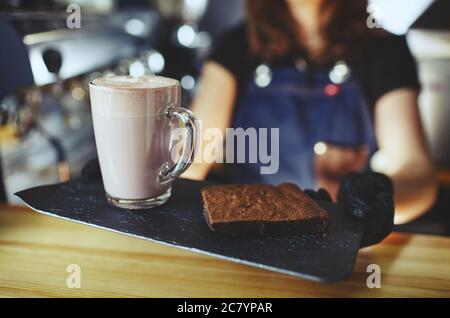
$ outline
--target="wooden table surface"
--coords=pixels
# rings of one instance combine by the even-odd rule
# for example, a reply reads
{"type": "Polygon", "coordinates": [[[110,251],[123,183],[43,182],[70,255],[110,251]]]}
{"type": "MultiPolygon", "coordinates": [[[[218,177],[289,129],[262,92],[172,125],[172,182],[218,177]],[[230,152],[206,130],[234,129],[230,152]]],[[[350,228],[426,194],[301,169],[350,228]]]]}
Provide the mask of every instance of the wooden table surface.
{"type": "Polygon", "coordinates": [[[41,215],[22,207],[0,206],[0,296],[5,297],[200,297],[410,297],[450,297],[450,238],[394,233],[380,245],[360,251],[354,274],[349,281],[335,284],[321,284],[221,260],[82,225],[41,215]],[[366,285],[367,276],[366,269],[369,264],[378,264],[381,268],[381,289],[369,289],[366,285]],[[81,269],[81,289],[73,289],[66,287],[67,269],[69,264],[78,264],[81,269]]]}

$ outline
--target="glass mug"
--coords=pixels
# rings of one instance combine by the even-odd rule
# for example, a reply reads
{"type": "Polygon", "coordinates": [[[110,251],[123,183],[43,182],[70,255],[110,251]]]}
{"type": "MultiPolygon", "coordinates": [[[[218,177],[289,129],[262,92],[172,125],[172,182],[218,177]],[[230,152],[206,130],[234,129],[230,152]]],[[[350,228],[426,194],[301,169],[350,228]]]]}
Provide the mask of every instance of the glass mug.
{"type": "Polygon", "coordinates": [[[171,187],[173,180],[179,177],[190,165],[194,157],[198,142],[198,121],[192,112],[180,106],[181,91],[179,82],[173,79],[156,76],[109,76],[93,80],[90,84],[90,94],[96,144],[104,187],[108,201],[115,206],[127,209],[140,209],[156,207],[166,202],[171,194],[171,187]],[[172,136],[175,129],[181,128],[179,123],[186,132],[181,152],[178,158],[174,158],[174,145],[172,136]]]}

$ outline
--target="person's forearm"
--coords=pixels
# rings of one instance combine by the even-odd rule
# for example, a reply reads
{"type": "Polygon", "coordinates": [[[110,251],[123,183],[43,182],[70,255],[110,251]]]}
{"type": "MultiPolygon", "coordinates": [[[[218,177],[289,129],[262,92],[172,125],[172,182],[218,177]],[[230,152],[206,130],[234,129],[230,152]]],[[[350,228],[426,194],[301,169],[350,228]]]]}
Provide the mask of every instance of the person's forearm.
{"type": "Polygon", "coordinates": [[[207,153],[205,158],[202,150],[213,141],[217,147],[223,143],[223,137],[232,120],[233,109],[237,92],[237,81],[232,73],[220,64],[213,62],[207,62],[203,68],[201,80],[194,100],[191,109],[198,119],[202,129],[199,133],[202,146],[198,151],[196,159],[189,169],[181,177],[197,180],[205,180],[215,161],[212,154],[207,153]]]}
{"type": "Polygon", "coordinates": [[[401,224],[409,222],[417,218],[422,215],[430,209],[435,201],[437,193],[437,182],[434,171],[432,167],[421,167],[417,165],[412,165],[407,168],[402,169],[390,176],[393,182],[394,186],[395,212],[395,224],[401,224]]]}
{"type": "Polygon", "coordinates": [[[205,180],[212,166],[212,164],[206,163],[193,163],[189,168],[182,176],[184,178],[201,181],[205,180]]]}

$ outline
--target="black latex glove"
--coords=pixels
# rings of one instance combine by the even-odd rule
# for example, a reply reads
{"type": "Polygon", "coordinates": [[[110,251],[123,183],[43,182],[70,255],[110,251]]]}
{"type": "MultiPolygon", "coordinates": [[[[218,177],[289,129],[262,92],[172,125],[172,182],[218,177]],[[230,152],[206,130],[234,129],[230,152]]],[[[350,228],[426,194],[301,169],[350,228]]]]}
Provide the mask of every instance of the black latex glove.
{"type": "MultiPolygon", "coordinates": [[[[342,178],[338,198],[337,204],[342,206],[344,211],[356,217],[364,220],[365,224],[365,228],[361,244],[361,247],[365,247],[379,243],[392,232],[394,215],[393,186],[389,178],[382,174],[376,173],[352,173],[342,178]]],[[[309,195],[315,201],[332,203],[332,199],[328,192],[322,188],[317,191],[306,189],[305,193],[309,195]]]]}
{"type": "Polygon", "coordinates": [[[321,188],[317,191],[316,191],[309,189],[305,189],[304,192],[314,200],[319,202],[323,202],[332,203],[332,199],[330,195],[325,189],[321,188]]]}
{"type": "Polygon", "coordinates": [[[365,228],[362,240],[361,247],[364,247],[376,244],[380,242],[391,233],[393,229],[394,211],[393,186],[391,181],[387,176],[377,173],[352,173],[341,179],[340,189],[338,195],[338,204],[342,206],[346,212],[351,213],[352,215],[365,221],[365,228]]]}

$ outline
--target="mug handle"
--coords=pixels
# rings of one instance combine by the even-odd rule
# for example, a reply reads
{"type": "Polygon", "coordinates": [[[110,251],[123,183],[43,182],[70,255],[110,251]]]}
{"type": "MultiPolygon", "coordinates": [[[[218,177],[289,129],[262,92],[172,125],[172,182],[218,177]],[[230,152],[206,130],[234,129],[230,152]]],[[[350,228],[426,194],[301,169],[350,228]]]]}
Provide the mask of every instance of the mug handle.
{"type": "Polygon", "coordinates": [[[187,135],[183,147],[182,153],[179,159],[172,167],[166,162],[161,168],[158,177],[158,183],[163,184],[169,182],[177,178],[188,169],[194,159],[198,146],[199,138],[198,133],[200,132],[198,121],[194,113],[187,109],[180,107],[171,106],[166,109],[165,116],[169,119],[177,118],[182,123],[187,131],[187,135]]]}

